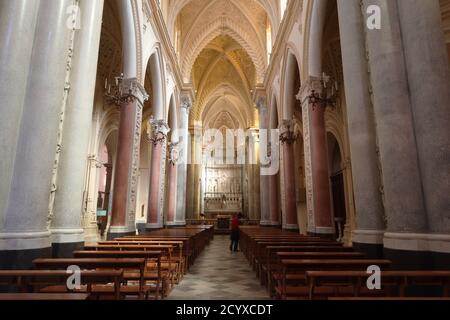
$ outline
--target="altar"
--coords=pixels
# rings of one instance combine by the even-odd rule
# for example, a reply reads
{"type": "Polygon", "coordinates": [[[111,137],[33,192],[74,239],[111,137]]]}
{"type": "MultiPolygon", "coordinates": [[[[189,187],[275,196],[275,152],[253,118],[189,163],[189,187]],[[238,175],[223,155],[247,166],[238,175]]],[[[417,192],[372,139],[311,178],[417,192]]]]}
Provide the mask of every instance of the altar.
{"type": "Polygon", "coordinates": [[[202,201],[203,199],[203,212],[207,219],[215,219],[221,215],[227,215],[231,216],[235,214],[243,213],[243,199],[242,176],[242,166],[233,165],[229,166],[223,166],[205,167],[205,172],[203,184],[202,201]]]}

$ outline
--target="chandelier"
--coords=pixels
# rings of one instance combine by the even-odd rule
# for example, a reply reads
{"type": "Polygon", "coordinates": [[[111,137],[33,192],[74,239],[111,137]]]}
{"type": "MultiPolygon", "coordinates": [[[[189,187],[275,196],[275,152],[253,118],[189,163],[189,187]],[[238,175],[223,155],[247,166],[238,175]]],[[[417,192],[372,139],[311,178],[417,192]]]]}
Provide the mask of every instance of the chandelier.
{"type": "Polygon", "coordinates": [[[108,82],[108,78],[105,79],[105,96],[108,105],[115,105],[119,107],[124,104],[134,102],[135,98],[132,92],[131,87],[128,92],[123,92],[122,84],[124,80],[124,75],[122,72],[121,76],[115,77],[115,82],[112,84],[108,82]]]}
{"type": "Polygon", "coordinates": [[[314,111],[316,107],[321,107],[325,109],[329,106],[335,108],[339,90],[338,83],[337,81],[330,85],[331,77],[323,73],[322,77],[319,79],[321,87],[320,89],[320,93],[313,89],[308,97],[309,102],[312,106],[314,111]]]}
{"type": "Polygon", "coordinates": [[[295,120],[289,121],[290,120],[283,122],[283,126],[284,130],[280,135],[280,140],[281,144],[291,144],[298,140],[299,134],[299,132],[296,127],[296,123],[295,120]]]}

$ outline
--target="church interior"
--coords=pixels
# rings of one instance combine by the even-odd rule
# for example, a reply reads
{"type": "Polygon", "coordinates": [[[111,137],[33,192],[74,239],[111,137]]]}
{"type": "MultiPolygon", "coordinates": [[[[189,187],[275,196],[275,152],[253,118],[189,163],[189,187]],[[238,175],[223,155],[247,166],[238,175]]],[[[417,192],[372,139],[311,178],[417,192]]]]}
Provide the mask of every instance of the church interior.
{"type": "Polygon", "coordinates": [[[0,0],[0,300],[375,300],[450,299],[450,0],[0,0]],[[229,242],[239,243],[236,251],[229,242]]]}

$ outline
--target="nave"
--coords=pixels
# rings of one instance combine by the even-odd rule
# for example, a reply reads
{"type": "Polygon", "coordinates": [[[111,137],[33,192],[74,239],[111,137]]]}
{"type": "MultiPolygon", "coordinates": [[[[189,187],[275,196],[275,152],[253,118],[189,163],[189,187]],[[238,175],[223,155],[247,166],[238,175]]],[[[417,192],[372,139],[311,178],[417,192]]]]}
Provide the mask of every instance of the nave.
{"type": "Polygon", "coordinates": [[[82,250],[75,250],[70,258],[35,259],[33,270],[0,270],[0,289],[9,293],[0,293],[0,300],[9,300],[13,297],[31,300],[53,299],[59,295],[59,299],[74,300],[127,300],[131,299],[148,300],[268,300],[359,300],[370,299],[392,300],[433,299],[450,300],[450,271],[403,270],[393,267],[392,261],[385,259],[374,259],[353,248],[344,246],[342,242],[323,239],[318,237],[304,236],[274,228],[266,228],[255,226],[242,226],[240,232],[240,252],[234,254],[230,251],[228,235],[215,235],[213,226],[199,225],[173,229],[164,229],[141,235],[124,237],[85,246],[82,250]]]}

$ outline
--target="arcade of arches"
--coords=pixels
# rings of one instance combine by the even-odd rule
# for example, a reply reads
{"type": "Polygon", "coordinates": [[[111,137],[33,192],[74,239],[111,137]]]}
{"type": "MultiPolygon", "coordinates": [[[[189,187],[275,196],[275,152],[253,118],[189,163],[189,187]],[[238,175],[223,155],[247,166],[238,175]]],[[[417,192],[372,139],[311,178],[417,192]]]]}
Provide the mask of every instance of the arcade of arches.
{"type": "Polygon", "coordinates": [[[449,268],[450,257],[450,0],[135,0],[0,0],[0,150],[0,268],[27,268],[35,257],[64,257],[84,244],[165,228],[178,228],[205,220],[214,223],[218,217],[241,213],[247,223],[340,241],[376,257],[384,257],[405,268],[449,268]],[[237,149],[258,159],[253,163],[236,161],[238,152],[233,151],[231,164],[207,161],[211,153],[208,132],[226,132],[240,129],[246,134],[237,149]],[[371,5],[380,6],[382,29],[368,30],[366,8],[371,5]],[[265,140],[264,132],[279,132],[265,140]],[[267,175],[270,166],[280,167],[267,175]]]}

